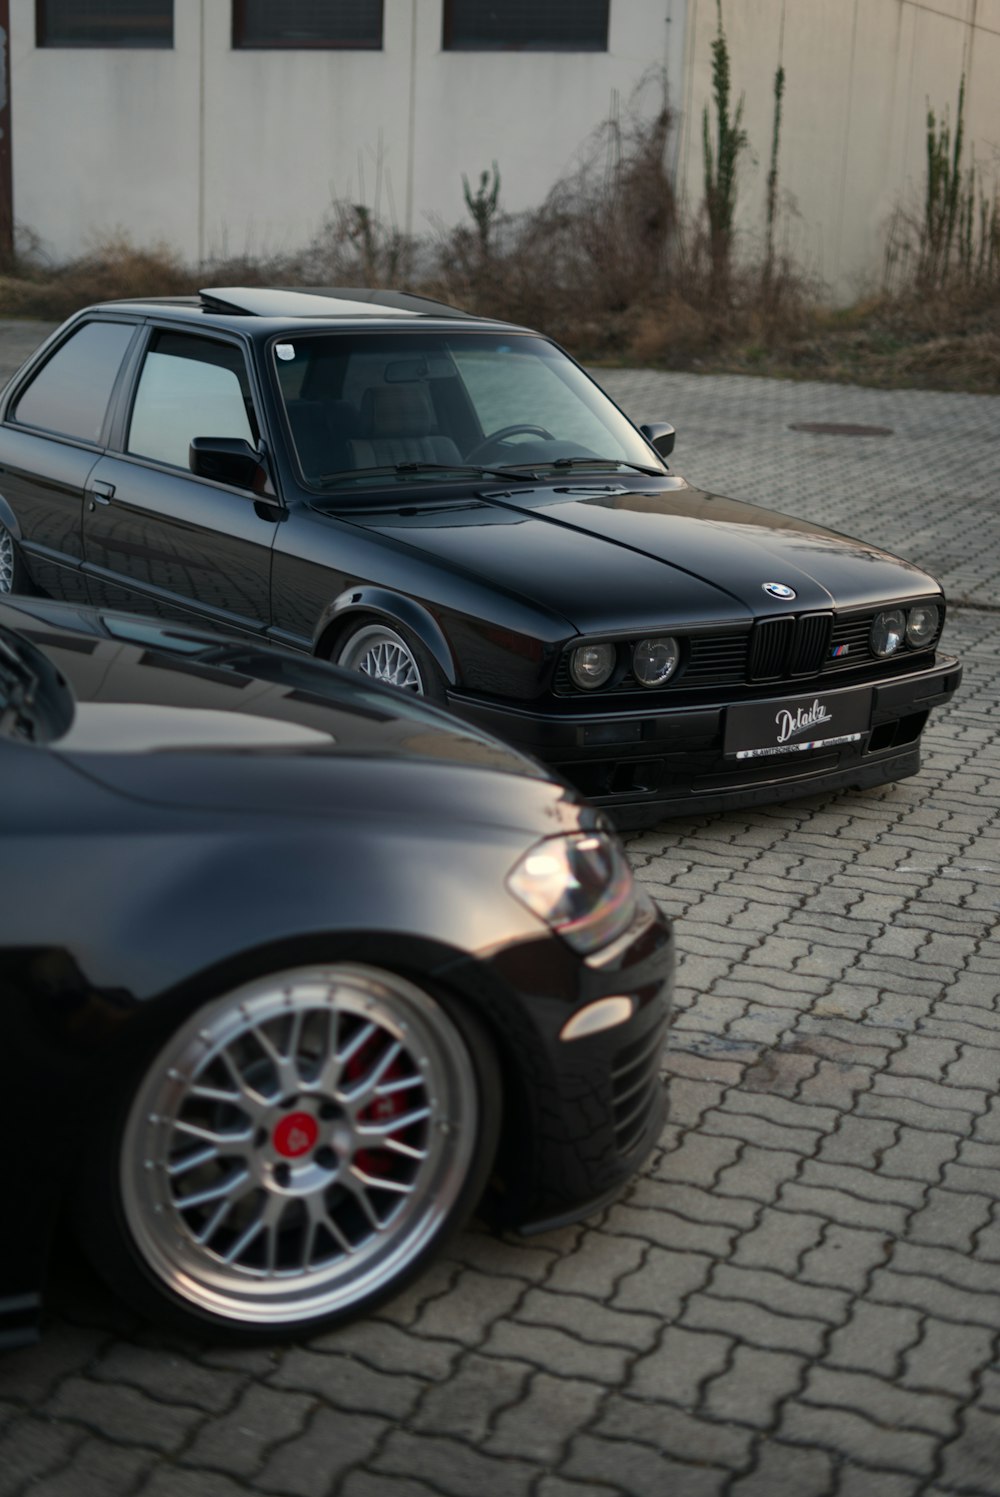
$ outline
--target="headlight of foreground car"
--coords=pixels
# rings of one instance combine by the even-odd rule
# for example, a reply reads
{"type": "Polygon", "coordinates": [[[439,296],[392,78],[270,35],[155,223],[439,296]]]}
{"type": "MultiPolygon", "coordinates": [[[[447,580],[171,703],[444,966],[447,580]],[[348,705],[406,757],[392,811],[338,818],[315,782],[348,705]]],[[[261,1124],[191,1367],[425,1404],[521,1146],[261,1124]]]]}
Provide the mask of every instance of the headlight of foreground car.
{"type": "Polygon", "coordinates": [[[667,636],[642,639],[633,649],[633,671],[638,682],[645,687],[654,687],[663,685],[672,677],[678,666],[680,655],[677,641],[674,637],[667,636]]]}
{"type": "Polygon", "coordinates": [[[877,615],[871,628],[870,645],[873,653],[882,658],[888,657],[898,652],[903,644],[906,633],[906,616],[902,610],[894,609],[877,615]]]}
{"type": "Polygon", "coordinates": [[[575,684],[585,689],[594,689],[604,684],[610,677],[614,669],[616,658],[615,646],[607,643],[580,646],[573,651],[570,657],[570,674],[575,684]]]}
{"type": "Polygon", "coordinates": [[[506,883],[514,896],[580,953],[587,954],[612,941],[632,923],[636,909],[636,895],[631,871],[617,839],[604,833],[588,833],[546,838],[528,851],[511,872],[506,883]]]}
{"type": "Polygon", "coordinates": [[[914,647],[919,647],[930,643],[935,637],[938,631],[940,615],[938,606],[924,603],[910,610],[907,622],[906,637],[909,644],[914,647]]]}

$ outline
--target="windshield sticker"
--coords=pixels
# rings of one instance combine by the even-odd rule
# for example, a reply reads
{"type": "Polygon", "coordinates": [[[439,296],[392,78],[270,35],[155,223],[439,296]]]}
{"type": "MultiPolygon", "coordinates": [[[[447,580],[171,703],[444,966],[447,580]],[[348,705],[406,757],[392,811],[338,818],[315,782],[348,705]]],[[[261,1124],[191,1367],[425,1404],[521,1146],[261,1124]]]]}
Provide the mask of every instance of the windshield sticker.
{"type": "Polygon", "coordinates": [[[290,361],[294,359],[295,355],[295,351],[292,345],[285,343],[275,345],[276,356],[279,360],[286,361],[290,361]]]}

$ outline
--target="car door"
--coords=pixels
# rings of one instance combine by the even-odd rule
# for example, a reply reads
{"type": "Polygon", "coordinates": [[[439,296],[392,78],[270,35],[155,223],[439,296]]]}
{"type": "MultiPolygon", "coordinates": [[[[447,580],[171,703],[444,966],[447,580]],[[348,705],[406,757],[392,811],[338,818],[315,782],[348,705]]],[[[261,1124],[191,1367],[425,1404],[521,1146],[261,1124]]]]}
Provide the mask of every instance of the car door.
{"type": "Polygon", "coordinates": [[[90,474],[83,524],[85,563],[93,601],[164,617],[193,616],[222,627],[252,634],[264,633],[268,625],[271,550],[280,513],[276,500],[193,474],[189,467],[189,446],[194,437],[241,438],[258,447],[260,429],[245,352],[240,343],[174,328],[153,326],[141,361],[134,396],[122,422],[120,450],[106,452],[90,474]]]}
{"type": "Polygon", "coordinates": [[[85,488],[102,452],[109,423],[112,398],[122,376],[126,358],[141,325],[137,321],[95,318],[76,323],[56,346],[13,387],[0,427],[0,497],[8,503],[21,534],[21,546],[32,580],[49,595],[78,603],[88,601],[88,588],[83,569],[82,520],[85,488]]]}

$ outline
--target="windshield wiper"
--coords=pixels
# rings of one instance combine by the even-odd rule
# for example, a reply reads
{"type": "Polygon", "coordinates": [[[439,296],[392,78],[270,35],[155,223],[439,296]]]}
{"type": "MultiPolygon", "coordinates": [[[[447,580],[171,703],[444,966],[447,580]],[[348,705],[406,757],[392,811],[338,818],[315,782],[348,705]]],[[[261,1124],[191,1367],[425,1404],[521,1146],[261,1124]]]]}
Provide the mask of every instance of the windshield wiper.
{"type": "Polygon", "coordinates": [[[508,467],[487,467],[475,464],[452,464],[444,462],[413,461],[379,467],[345,470],[334,473],[320,475],[314,482],[326,485],[333,485],[359,478],[388,477],[398,475],[433,473],[467,474],[476,477],[490,476],[504,479],[521,478],[527,481],[534,477],[533,473],[512,472],[508,467]]]}
{"type": "Polygon", "coordinates": [[[598,457],[565,457],[546,462],[536,462],[530,465],[534,469],[549,468],[568,470],[584,467],[615,468],[625,467],[646,475],[659,477],[663,476],[664,470],[621,459],[598,457]]]}

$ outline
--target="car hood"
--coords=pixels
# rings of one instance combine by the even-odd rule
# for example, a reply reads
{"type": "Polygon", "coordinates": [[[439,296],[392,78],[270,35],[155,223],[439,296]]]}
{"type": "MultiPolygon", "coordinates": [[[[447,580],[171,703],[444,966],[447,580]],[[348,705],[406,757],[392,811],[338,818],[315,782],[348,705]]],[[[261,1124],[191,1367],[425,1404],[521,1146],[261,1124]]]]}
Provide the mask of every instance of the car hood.
{"type": "Polygon", "coordinates": [[[147,620],[73,609],[41,599],[0,605],[0,620],[54,664],[72,698],[65,725],[44,749],[101,786],[143,802],[204,811],[274,814],[434,816],[545,833],[579,821],[577,796],[542,767],[492,737],[430,706],[322,663],[147,620]]]}
{"type": "Polygon", "coordinates": [[[349,519],[396,540],[465,567],[486,580],[558,611],[583,634],[597,629],[639,627],[669,619],[699,622],[788,612],[790,602],[772,598],[763,591],[765,583],[780,583],[795,590],[795,610],[863,607],[940,590],[936,582],[916,567],[874,547],[780,513],[699,490],[677,477],[648,483],[600,479],[481,493],[473,501],[353,515],[349,519]],[[553,527],[560,531],[558,551],[553,546],[553,527]]]}

